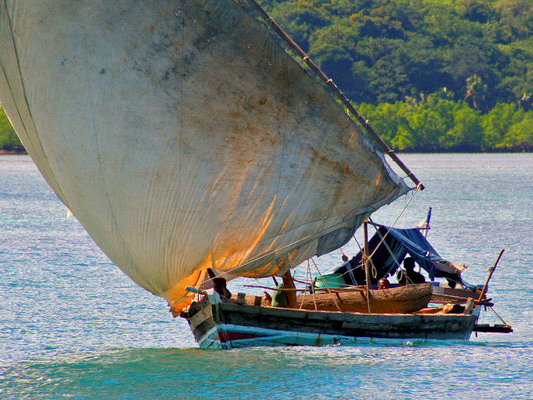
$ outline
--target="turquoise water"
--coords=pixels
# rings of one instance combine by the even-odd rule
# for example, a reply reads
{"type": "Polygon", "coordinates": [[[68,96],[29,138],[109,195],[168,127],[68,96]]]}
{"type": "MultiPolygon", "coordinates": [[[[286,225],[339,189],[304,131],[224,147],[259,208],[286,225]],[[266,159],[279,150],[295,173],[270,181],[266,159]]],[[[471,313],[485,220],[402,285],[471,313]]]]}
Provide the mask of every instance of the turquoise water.
{"type": "MultiPolygon", "coordinates": [[[[397,225],[411,227],[425,216],[428,205],[433,207],[432,229],[428,237],[443,256],[471,266],[463,275],[468,282],[483,283],[501,248],[506,251],[490,286],[490,295],[496,304],[495,309],[516,331],[512,334],[480,334],[469,341],[460,343],[411,341],[395,346],[370,345],[351,347],[252,349],[217,352],[198,350],[185,321],[171,318],[164,301],[136,286],[112,264],[93,243],[74,218],[66,218],[67,211],[45,183],[29,158],[24,156],[0,156],[0,399],[49,398],[125,398],[129,399],[230,398],[256,399],[313,398],[376,398],[381,399],[464,398],[472,394],[486,399],[514,398],[533,399],[533,310],[532,303],[533,261],[533,154],[465,155],[403,155],[403,159],[428,188],[417,193],[397,225]]],[[[404,207],[406,200],[402,198],[374,215],[375,222],[390,224],[404,207]]],[[[318,258],[317,264],[325,271],[339,263],[340,252],[318,258]]],[[[358,250],[353,241],[343,249],[349,255],[358,250]]],[[[487,314],[484,322],[497,322],[493,315],[487,314]]],[[[239,283],[231,283],[233,291],[243,290],[239,283]]]]}

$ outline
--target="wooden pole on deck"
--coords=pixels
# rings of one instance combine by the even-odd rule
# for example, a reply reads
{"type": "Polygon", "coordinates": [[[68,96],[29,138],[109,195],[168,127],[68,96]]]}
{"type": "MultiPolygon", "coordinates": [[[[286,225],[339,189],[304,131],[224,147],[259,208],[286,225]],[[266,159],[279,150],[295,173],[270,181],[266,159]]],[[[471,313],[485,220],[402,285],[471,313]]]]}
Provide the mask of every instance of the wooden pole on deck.
{"type": "Polygon", "coordinates": [[[287,296],[288,306],[290,308],[295,308],[297,303],[296,298],[296,289],[293,278],[292,277],[290,271],[287,271],[282,277],[284,289],[286,290],[285,292],[287,296]]]}
{"type": "Polygon", "coordinates": [[[494,265],[494,266],[489,268],[489,275],[484,286],[476,303],[481,303],[482,299],[486,292],[488,287],[489,282],[505,250],[506,249],[502,249],[494,265]]]}
{"type": "Polygon", "coordinates": [[[365,219],[363,224],[364,232],[364,246],[363,255],[362,259],[364,263],[365,270],[366,290],[368,311],[369,315],[371,313],[370,300],[370,296],[371,284],[370,280],[369,259],[368,236],[368,219],[365,219]]]}

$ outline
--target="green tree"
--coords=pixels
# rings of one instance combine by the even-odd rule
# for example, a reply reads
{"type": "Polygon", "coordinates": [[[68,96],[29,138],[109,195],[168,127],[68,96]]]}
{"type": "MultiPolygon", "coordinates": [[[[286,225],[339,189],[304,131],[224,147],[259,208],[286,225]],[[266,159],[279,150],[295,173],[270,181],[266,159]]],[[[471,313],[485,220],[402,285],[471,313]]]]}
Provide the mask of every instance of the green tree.
{"type": "Polygon", "coordinates": [[[487,150],[504,147],[505,137],[511,126],[520,122],[524,119],[524,110],[518,110],[516,105],[512,103],[498,103],[495,107],[482,117],[483,140],[482,149],[487,150]]]}
{"type": "Polygon", "coordinates": [[[466,93],[464,99],[470,104],[473,109],[483,109],[485,105],[487,89],[487,85],[483,83],[480,77],[476,74],[466,79],[466,93]]]}
{"type": "Polygon", "coordinates": [[[481,149],[482,139],[482,134],[481,117],[480,112],[472,109],[468,105],[464,104],[461,108],[454,113],[454,125],[452,129],[447,132],[440,140],[440,144],[445,150],[464,151],[478,151],[481,149]]]}
{"type": "Polygon", "coordinates": [[[296,42],[307,52],[309,48],[309,37],[315,31],[329,24],[329,19],[327,15],[320,10],[317,3],[302,1],[290,2],[279,3],[272,9],[271,13],[272,17],[288,31],[296,42]]]}
{"type": "Polygon", "coordinates": [[[465,102],[456,102],[447,98],[448,93],[443,91],[427,97],[411,98],[404,102],[382,103],[376,106],[371,104],[360,104],[358,108],[362,115],[368,119],[378,134],[396,150],[401,151],[431,152],[442,151],[471,152],[476,151],[533,151],[533,112],[520,109],[513,103],[501,103],[485,114],[473,109],[465,102]]]}
{"type": "Polygon", "coordinates": [[[511,126],[501,146],[508,149],[512,150],[533,151],[533,112],[529,111],[524,117],[521,121],[511,126]]]}

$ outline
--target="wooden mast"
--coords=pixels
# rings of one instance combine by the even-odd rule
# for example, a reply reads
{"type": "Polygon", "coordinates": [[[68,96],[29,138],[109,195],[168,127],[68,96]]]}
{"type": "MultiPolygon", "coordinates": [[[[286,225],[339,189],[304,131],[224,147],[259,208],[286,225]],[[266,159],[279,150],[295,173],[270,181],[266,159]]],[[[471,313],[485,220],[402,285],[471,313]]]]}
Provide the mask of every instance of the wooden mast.
{"type": "Polygon", "coordinates": [[[404,171],[420,190],[424,190],[424,186],[420,181],[401,160],[395,153],[374,130],[367,120],[363,118],[333,81],[320,69],[298,45],[270,16],[255,0],[247,0],[256,10],[265,21],[302,59],[308,66],[337,96],[350,113],[363,127],[372,137],[382,150],[386,154],[404,171]]]}
{"type": "Polygon", "coordinates": [[[363,224],[364,232],[364,244],[363,255],[362,259],[364,263],[365,273],[366,287],[366,291],[368,311],[369,315],[371,313],[370,300],[370,296],[371,284],[370,280],[369,259],[368,236],[368,219],[365,219],[363,224]]]}
{"type": "Polygon", "coordinates": [[[282,277],[284,289],[287,296],[287,307],[291,308],[295,308],[297,304],[296,303],[296,289],[293,278],[292,277],[290,271],[287,271],[282,277]]]}

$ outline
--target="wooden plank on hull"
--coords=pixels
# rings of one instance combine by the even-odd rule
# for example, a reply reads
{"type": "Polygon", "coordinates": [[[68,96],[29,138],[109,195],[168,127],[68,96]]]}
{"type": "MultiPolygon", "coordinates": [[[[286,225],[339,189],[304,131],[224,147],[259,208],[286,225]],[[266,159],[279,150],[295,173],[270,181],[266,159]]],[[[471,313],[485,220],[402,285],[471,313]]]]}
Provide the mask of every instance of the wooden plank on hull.
{"type": "Polygon", "coordinates": [[[282,330],[287,331],[311,333],[321,333],[334,335],[353,336],[404,338],[426,338],[461,339],[470,335],[473,326],[477,319],[477,316],[458,314],[424,315],[408,314],[367,314],[313,311],[233,305],[234,304],[222,304],[221,308],[226,322],[234,325],[282,330]]]}

